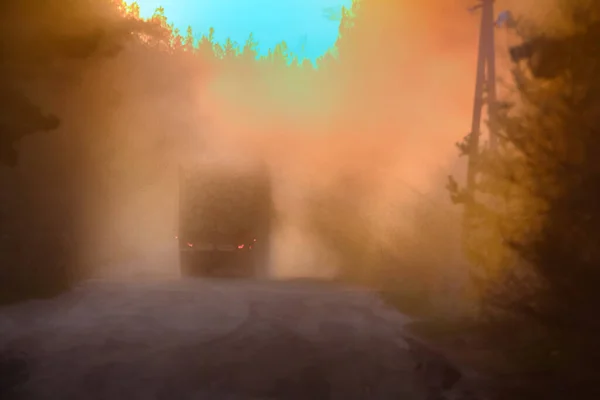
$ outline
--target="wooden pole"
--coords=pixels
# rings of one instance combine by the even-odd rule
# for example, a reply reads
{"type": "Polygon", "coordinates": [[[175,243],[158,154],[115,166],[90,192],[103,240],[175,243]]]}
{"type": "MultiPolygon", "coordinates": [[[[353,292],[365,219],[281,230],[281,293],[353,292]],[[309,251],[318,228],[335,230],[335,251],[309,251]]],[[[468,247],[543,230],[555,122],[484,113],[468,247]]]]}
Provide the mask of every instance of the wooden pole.
{"type": "Polygon", "coordinates": [[[475,195],[478,158],[479,154],[481,134],[482,112],[484,104],[487,104],[490,127],[490,145],[493,149],[497,144],[497,139],[493,133],[493,128],[495,124],[496,88],[495,54],[494,27],[494,13],[493,0],[483,0],[478,8],[482,10],[479,38],[476,79],[473,108],[471,131],[469,135],[469,140],[467,182],[467,189],[470,199],[473,200],[475,195]]]}

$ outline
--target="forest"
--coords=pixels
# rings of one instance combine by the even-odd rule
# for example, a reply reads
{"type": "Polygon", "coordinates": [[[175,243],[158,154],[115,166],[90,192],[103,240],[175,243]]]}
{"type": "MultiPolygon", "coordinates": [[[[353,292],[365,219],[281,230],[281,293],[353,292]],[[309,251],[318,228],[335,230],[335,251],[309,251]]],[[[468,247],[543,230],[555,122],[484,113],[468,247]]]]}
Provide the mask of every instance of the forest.
{"type": "MultiPolygon", "coordinates": [[[[191,30],[184,35],[173,28],[160,8],[150,20],[140,20],[137,5],[98,1],[99,10],[89,9],[76,2],[63,10],[31,2],[6,11],[6,20],[22,23],[4,25],[5,37],[18,38],[5,43],[5,52],[12,55],[4,63],[6,83],[24,103],[25,122],[10,112],[7,164],[17,164],[16,168],[6,169],[6,184],[18,195],[6,198],[5,218],[24,231],[9,235],[6,244],[22,257],[36,257],[39,253],[20,248],[19,242],[42,242],[56,252],[62,247],[78,268],[64,268],[68,274],[93,274],[112,259],[123,259],[144,251],[149,241],[168,241],[173,232],[156,228],[173,220],[172,185],[175,164],[203,154],[224,154],[231,158],[244,157],[269,163],[277,179],[280,234],[273,245],[277,274],[331,274],[330,268],[314,268],[311,258],[327,260],[318,264],[346,264],[342,259],[353,260],[352,275],[382,275],[361,267],[361,258],[383,269],[387,259],[402,256],[417,261],[423,259],[421,249],[436,243],[455,258],[455,246],[445,239],[440,224],[456,231],[455,224],[417,223],[408,208],[418,207],[424,195],[423,218],[455,220],[460,212],[449,203],[443,184],[446,164],[455,169],[454,134],[440,136],[438,123],[426,122],[427,105],[440,83],[469,102],[459,83],[467,60],[453,58],[453,51],[467,46],[460,41],[470,32],[456,32],[456,39],[429,37],[431,51],[404,65],[403,59],[414,52],[417,43],[407,43],[383,52],[382,31],[368,29],[375,21],[395,28],[397,18],[386,20],[391,2],[374,3],[359,13],[361,2],[343,11],[337,48],[312,64],[289,53],[284,42],[263,58],[256,55],[257,42],[250,36],[245,44],[215,43],[210,30],[194,42],[191,30]],[[440,75],[439,69],[420,71],[419,62],[435,63],[441,57],[454,67],[440,75]],[[61,247],[43,236],[55,231],[64,223],[61,247]],[[43,23],[23,11],[39,5],[43,23]],[[298,255],[287,253],[299,244],[310,250],[298,255]],[[389,79],[397,67],[407,71],[401,79],[389,79]],[[365,60],[377,53],[384,59],[374,64],[365,60]],[[45,228],[31,231],[24,218],[45,228]],[[32,128],[30,114],[35,114],[40,124],[32,128]],[[414,85],[415,74],[421,74],[424,84],[414,85]],[[408,232],[420,228],[419,239],[408,232]],[[368,85],[356,76],[370,76],[368,85]],[[438,216],[427,215],[434,207],[438,216]],[[397,243],[406,241],[402,251],[397,243]],[[428,244],[420,239],[429,235],[428,244]]],[[[449,125],[443,129],[462,131],[456,103],[448,101],[449,108],[440,110],[449,125]]],[[[404,19],[421,11],[404,3],[404,19]]],[[[25,287],[31,286],[30,278],[23,278],[25,287]]],[[[433,259],[418,262],[437,264],[433,259]]]]}
{"type": "Polygon", "coordinates": [[[0,166],[0,303],[57,295],[109,265],[140,256],[151,246],[172,239],[174,175],[178,162],[208,155],[225,157],[232,162],[267,162],[277,190],[278,233],[273,246],[273,275],[332,277],[378,289],[404,312],[436,321],[416,328],[433,334],[434,326],[476,337],[519,371],[553,377],[558,386],[540,398],[589,398],[600,356],[599,323],[595,313],[600,303],[600,228],[600,172],[597,166],[599,109],[600,3],[586,0],[555,0],[555,13],[540,20],[520,19],[516,34],[520,41],[535,43],[531,61],[514,63],[498,115],[499,150],[483,149],[479,155],[477,197],[464,200],[476,210],[474,221],[463,225],[462,205],[450,202],[462,188],[445,187],[448,175],[461,179],[465,169],[454,143],[461,140],[470,118],[477,26],[463,9],[434,11],[434,1],[355,0],[351,9],[343,9],[336,47],[313,63],[291,53],[283,41],[265,56],[258,57],[258,43],[251,34],[245,43],[215,42],[212,28],[198,39],[190,27],[184,34],[173,27],[160,7],[148,21],[140,18],[138,5],[106,0],[91,2],[65,0],[59,5],[39,0],[26,0],[1,6],[0,33],[2,104],[0,166]],[[553,73],[536,76],[539,65],[551,67],[553,73]]]}

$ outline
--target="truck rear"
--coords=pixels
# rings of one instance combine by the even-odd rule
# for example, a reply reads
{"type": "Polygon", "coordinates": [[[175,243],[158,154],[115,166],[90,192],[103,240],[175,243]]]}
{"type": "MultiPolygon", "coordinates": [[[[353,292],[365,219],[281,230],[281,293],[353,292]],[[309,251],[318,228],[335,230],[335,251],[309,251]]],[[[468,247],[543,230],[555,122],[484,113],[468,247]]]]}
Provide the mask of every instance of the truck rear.
{"type": "Polygon", "coordinates": [[[187,276],[255,277],[264,275],[268,256],[268,247],[272,213],[272,195],[269,175],[261,170],[241,171],[220,166],[208,165],[197,165],[190,168],[180,168],[179,176],[179,232],[178,236],[181,274],[187,276]]]}

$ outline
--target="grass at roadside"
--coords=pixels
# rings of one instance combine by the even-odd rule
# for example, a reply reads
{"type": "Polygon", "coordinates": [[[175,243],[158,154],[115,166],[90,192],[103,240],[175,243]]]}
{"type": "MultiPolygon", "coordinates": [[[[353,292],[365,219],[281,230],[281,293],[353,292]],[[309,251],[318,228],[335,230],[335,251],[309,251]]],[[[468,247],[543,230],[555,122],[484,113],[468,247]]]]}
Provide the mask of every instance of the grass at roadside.
{"type": "Polygon", "coordinates": [[[461,366],[484,375],[497,376],[529,375],[542,374],[555,368],[566,362],[565,357],[556,350],[556,344],[542,332],[526,327],[511,324],[501,325],[462,315],[447,316],[437,308],[435,303],[427,298],[424,294],[414,292],[388,291],[383,290],[379,293],[384,301],[404,314],[411,317],[415,320],[406,326],[408,334],[430,345],[461,366]]]}
{"type": "Polygon", "coordinates": [[[477,388],[483,388],[482,393],[493,393],[498,399],[523,400],[561,400],[569,398],[600,398],[600,392],[593,374],[596,367],[577,362],[580,358],[570,350],[570,344],[559,346],[556,340],[551,340],[542,333],[516,326],[508,327],[465,319],[461,320],[437,319],[422,319],[407,325],[409,334],[429,344],[464,372],[471,372],[471,384],[477,388]],[[592,397],[587,393],[595,393],[592,397]]]}
{"type": "Polygon", "coordinates": [[[488,375],[496,375],[505,373],[511,369],[502,353],[497,352],[495,348],[487,344],[485,338],[487,328],[470,319],[462,319],[426,318],[409,323],[406,327],[409,334],[429,344],[437,350],[441,352],[460,367],[475,371],[479,374],[488,375]]]}
{"type": "Polygon", "coordinates": [[[383,289],[379,291],[380,297],[389,305],[395,308],[403,314],[416,319],[423,319],[432,318],[435,316],[436,312],[433,302],[430,301],[430,297],[423,293],[413,291],[392,289],[383,289]]]}
{"type": "Polygon", "coordinates": [[[395,291],[384,291],[380,294],[384,301],[402,313],[415,319],[406,325],[407,333],[412,336],[427,344],[437,351],[441,352],[453,362],[464,368],[472,369],[484,374],[495,374],[501,367],[501,360],[483,344],[486,328],[473,319],[464,317],[453,317],[443,316],[436,308],[433,302],[415,294],[405,294],[395,291]]]}

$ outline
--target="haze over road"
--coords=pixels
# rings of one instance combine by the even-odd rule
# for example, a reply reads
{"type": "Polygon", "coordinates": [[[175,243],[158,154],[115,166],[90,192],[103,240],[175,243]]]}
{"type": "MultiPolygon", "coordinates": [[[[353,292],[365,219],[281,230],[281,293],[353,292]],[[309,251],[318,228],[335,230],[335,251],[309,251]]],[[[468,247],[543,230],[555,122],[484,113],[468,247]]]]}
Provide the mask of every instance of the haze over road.
{"type": "Polygon", "coordinates": [[[431,393],[426,382],[415,372],[416,361],[400,332],[408,319],[383,305],[377,296],[366,291],[312,283],[187,280],[174,279],[170,281],[121,282],[101,280],[86,283],[70,292],[52,300],[34,301],[0,309],[0,345],[6,370],[11,372],[13,383],[22,382],[10,396],[27,399],[288,399],[428,399],[431,393]]]}

